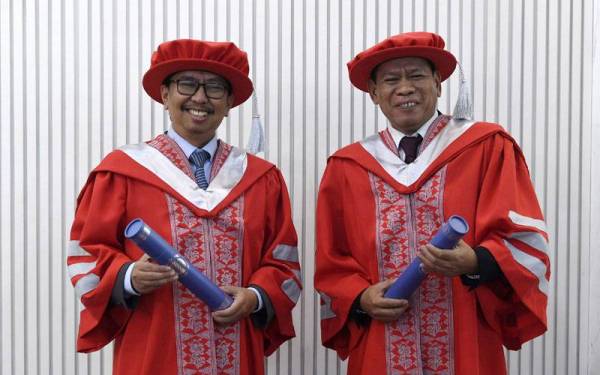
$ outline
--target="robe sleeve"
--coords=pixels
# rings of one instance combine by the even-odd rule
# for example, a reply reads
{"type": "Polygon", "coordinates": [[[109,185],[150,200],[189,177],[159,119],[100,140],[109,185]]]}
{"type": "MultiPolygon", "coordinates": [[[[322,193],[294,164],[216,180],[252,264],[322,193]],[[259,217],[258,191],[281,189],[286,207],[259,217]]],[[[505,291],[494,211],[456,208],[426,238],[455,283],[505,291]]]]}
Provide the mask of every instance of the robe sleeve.
{"type": "Polygon", "coordinates": [[[346,218],[347,208],[356,203],[348,201],[344,194],[346,188],[350,185],[345,175],[345,166],[344,161],[332,157],[329,161],[321,182],[317,201],[316,234],[317,241],[315,273],[315,286],[320,296],[320,311],[321,339],[324,346],[336,350],[339,356],[343,359],[347,358],[351,350],[357,345],[367,328],[360,325],[348,318],[354,301],[362,291],[371,285],[367,270],[361,265],[353,255],[353,249],[350,248],[349,231],[360,231],[361,229],[352,226],[346,218]]]}
{"type": "Polygon", "coordinates": [[[90,352],[100,349],[113,340],[125,325],[131,312],[123,307],[110,304],[112,291],[120,269],[126,263],[132,261],[123,251],[123,241],[124,215],[127,184],[125,177],[105,172],[91,174],[79,197],[73,224],[71,229],[67,261],[69,276],[82,305],[77,343],[77,352],[90,352]]]}
{"type": "Polygon", "coordinates": [[[249,284],[257,285],[267,294],[273,308],[273,318],[268,324],[264,331],[264,346],[266,355],[270,355],[285,341],[295,336],[292,315],[292,310],[300,297],[302,286],[300,266],[297,245],[297,236],[292,220],[290,202],[286,186],[281,173],[274,168],[264,176],[266,194],[265,198],[266,208],[264,241],[262,245],[262,253],[259,266],[250,277],[249,284]]]}
{"type": "Polygon", "coordinates": [[[498,135],[487,145],[489,158],[486,169],[482,173],[481,189],[477,205],[475,228],[476,245],[483,246],[489,250],[497,262],[504,276],[496,281],[485,284],[476,289],[477,298],[485,320],[501,337],[506,348],[515,350],[520,348],[523,343],[545,332],[547,328],[546,310],[548,298],[548,283],[550,275],[550,266],[547,248],[548,238],[543,217],[522,152],[508,135],[498,135]]]}

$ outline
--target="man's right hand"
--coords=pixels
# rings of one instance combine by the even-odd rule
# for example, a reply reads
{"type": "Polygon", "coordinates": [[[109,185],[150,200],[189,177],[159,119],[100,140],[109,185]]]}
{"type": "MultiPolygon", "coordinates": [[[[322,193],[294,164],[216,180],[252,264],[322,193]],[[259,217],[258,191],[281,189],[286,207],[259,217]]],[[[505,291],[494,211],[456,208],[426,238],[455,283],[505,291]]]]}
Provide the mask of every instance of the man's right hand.
{"type": "Polygon", "coordinates": [[[153,263],[150,257],[145,253],[139,260],[135,262],[133,270],[131,274],[131,282],[134,289],[141,294],[147,294],[166,284],[177,280],[178,276],[176,272],[169,267],[153,263]]]}
{"type": "Polygon", "coordinates": [[[360,308],[367,313],[371,318],[385,322],[389,322],[397,320],[409,307],[408,301],[403,299],[384,298],[384,294],[387,289],[395,280],[387,280],[378,283],[367,288],[362,294],[360,300],[360,308]]]}

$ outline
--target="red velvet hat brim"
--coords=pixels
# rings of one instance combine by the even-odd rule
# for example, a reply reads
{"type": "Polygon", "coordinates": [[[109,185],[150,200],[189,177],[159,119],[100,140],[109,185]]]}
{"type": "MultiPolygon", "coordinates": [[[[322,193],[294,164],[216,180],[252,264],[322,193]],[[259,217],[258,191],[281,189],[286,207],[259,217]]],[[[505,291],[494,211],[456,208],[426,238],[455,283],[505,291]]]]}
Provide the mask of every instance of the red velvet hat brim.
{"type": "Polygon", "coordinates": [[[180,71],[195,70],[207,71],[218,75],[224,78],[230,83],[234,99],[232,107],[239,105],[248,99],[253,91],[253,85],[250,79],[239,71],[229,66],[215,61],[190,58],[184,58],[180,59],[176,59],[157,64],[147,71],[143,78],[143,86],[148,95],[159,103],[163,103],[161,95],[160,87],[164,80],[171,75],[180,71]]]}
{"type": "Polygon", "coordinates": [[[349,63],[349,71],[350,79],[353,85],[363,91],[368,92],[368,83],[373,69],[383,62],[397,58],[410,57],[418,57],[426,59],[433,63],[441,76],[441,81],[446,80],[454,71],[457,63],[455,57],[450,52],[437,48],[422,46],[401,46],[403,47],[390,48],[376,52],[354,62],[353,66],[349,63]]]}

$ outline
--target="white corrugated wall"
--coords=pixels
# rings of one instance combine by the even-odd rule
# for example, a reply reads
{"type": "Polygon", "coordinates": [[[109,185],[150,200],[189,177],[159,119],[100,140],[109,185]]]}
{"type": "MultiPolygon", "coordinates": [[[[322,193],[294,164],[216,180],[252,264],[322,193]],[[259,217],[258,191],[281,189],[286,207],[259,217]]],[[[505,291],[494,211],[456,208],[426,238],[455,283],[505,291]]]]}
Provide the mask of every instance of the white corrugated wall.
{"type": "MultiPolygon", "coordinates": [[[[77,355],[74,350],[79,306],[66,274],[65,252],[75,199],[88,173],[113,147],[149,139],[169,126],[164,111],[144,94],[139,81],[149,64],[151,51],[160,41],[181,37],[234,41],[248,53],[268,142],[266,158],[279,165],[288,182],[300,242],[305,288],[294,316],[298,336],[268,359],[268,374],[344,374],[346,365],[319,345],[318,304],[313,288],[314,216],[316,191],[328,154],[385,126],[385,121],[365,95],[350,86],[345,65],[356,53],[393,33],[424,29],[439,32],[462,63],[472,87],[476,118],[502,123],[522,145],[550,230],[552,270],[548,333],[507,357],[511,374],[594,374],[600,367],[600,197],[600,122],[596,113],[600,105],[600,0],[430,0],[426,1],[358,0],[319,1],[231,0],[0,0],[0,305],[0,374],[110,374],[112,356],[109,348],[90,355],[77,355]]],[[[244,146],[251,122],[251,101],[234,110],[219,131],[225,141],[244,146]]],[[[457,76],[453,76],[445,85],[440,110],[450,112],[457,94],[457,76]]]]}

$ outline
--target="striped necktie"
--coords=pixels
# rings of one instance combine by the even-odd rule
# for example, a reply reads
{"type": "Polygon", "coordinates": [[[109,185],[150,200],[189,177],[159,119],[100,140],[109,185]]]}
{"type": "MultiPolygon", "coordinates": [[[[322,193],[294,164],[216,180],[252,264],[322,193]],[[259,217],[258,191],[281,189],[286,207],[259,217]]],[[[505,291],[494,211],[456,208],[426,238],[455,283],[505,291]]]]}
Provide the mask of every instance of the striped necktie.
{"type": "Polygon", "coordinates": [[[206,150],[200,149],[196,149],[189,157],[190,162],[195,166],[195,178],[198,186],[204,190],[208,187],[208,182],[204,170],[204,163],[210,159],[210,154],[206,150]]]}
{"type": "Polygon", "coordinates": [[[411,137],[405,136],[401,139],[399,146],[404,152],[405,156],[404,161],[408,164],[412,163],[416,159],[418,152],[418,148],[423,138],[419,135],[411,137]]]}

